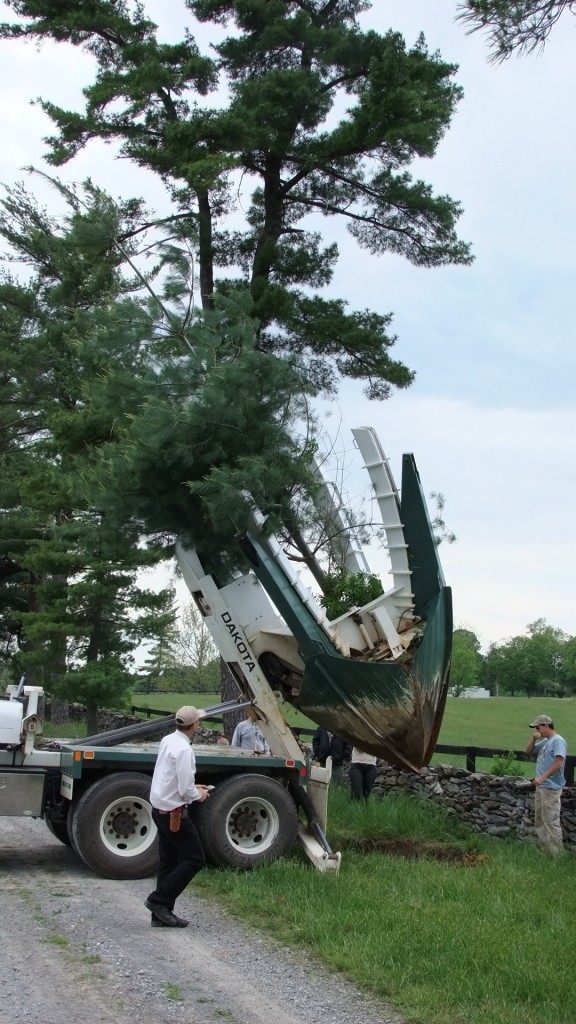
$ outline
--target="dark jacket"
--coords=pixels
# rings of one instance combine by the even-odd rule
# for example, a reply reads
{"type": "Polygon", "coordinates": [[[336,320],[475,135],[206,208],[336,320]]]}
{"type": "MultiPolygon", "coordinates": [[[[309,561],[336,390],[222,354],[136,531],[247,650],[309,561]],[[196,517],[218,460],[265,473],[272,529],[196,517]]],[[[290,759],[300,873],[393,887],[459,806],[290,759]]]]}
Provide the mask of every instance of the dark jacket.
{"type": "Polygon", "coordinates": [[[313,736],[312,745],[314,759],[324,766],[327,758],[331,756],[333,761],[333,765],[342,765],[343,762],[350,759],[352,751],[352,746],[339,737],[330,733],[323,727],[318,727],[313,736]]]}

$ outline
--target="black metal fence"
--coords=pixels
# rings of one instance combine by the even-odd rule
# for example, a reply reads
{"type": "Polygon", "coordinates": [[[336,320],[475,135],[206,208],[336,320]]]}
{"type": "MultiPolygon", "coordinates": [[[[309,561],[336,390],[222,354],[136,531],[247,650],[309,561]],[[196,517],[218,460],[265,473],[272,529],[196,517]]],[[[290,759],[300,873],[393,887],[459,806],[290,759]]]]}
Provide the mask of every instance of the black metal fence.
{"type": "MultiPolygon", "coordinates": [[[[486,748],[471,746],[456,746],[436,744],[434,754],[446,754],[463,755],[466,759],[466,769],[471,772],[476,772],[476,758],[492,758],[498,756],[505,756],[509,751],[501,748],[486,748]]],[[[574,778],[576,762],[576,756],[567,754],[565,768],[566,786],[574,787],[574,778]]],[[[535,762],[535,756],[527,754],[523,751],[511,751],[515,756],[516,760],[524,762],[535,762]]]]}

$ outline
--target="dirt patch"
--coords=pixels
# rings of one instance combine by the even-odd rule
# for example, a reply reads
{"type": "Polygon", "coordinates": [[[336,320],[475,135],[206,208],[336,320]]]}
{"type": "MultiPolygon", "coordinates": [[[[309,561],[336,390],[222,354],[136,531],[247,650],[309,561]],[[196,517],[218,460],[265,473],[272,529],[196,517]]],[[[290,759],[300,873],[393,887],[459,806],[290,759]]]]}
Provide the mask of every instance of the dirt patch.
{"type": "Polygon", "coordinates": [[[404,859],[427,858],[460,866],[471,866],[487,862],[488,858],[485,854],[471,852],[458,847],[405,837],[386,838],[355,840],[347,844],[348,848],[356,851],[368,853],[379,853],[404,859]]]}

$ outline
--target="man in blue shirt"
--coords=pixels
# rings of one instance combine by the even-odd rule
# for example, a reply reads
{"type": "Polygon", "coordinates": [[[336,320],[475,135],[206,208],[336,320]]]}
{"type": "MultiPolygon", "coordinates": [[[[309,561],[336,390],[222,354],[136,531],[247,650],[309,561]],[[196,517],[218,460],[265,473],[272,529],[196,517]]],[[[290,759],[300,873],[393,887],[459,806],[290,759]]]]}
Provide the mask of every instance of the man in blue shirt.
{"type": "Polygon", "coordinates": [[[253,707],[248,707],[246,711],[247,718],[235,728],[230,746],[250,751],[257,754],[263,754],[270,757],[270,748],[258,724],[256,712],[253,707]]]}
{"type": "Polygon", "coordinates": [[[545,851],[555,854],[563,852],[563,840],[560,819],[561,793],[565,783],[564,768],[567,750],[566,741],[555,731],[552,719],[545,715],[539,715],[529,727],[536,730],[526,748],[526,754],[537,753],[536,776],[533,782],[535,789],[535,830],[538,842],[545,851]]]}

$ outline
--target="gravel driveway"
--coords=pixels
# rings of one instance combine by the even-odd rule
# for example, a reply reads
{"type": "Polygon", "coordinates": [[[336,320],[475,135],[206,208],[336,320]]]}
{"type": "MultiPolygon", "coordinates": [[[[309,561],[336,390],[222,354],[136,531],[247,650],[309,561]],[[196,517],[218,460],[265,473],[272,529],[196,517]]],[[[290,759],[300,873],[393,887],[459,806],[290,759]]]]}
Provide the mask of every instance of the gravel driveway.
{"type": "Polygon", "coordinates": [[[192,920],[188,929],[152,929],[142,901],[151,889],[150,880],[123,882],[93,877],[71,851],[53,838],[43,822],[24,818],[0,818],[0,884],[2,951],[0,958],[0,1019],[18,1024],[84,1024],[90,1020],[104,1024],[135,1022],[142,1024],[330,1024],[402,1024],[401,1018],[392,1010],[365,997],[338,976],[325,971],[304,955],[286,950],[261,932],[240,927],[214,903],[188,894],[179,899],[178,912],[192,920]]]}

